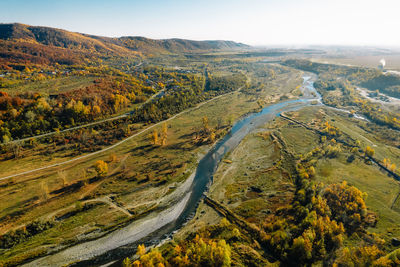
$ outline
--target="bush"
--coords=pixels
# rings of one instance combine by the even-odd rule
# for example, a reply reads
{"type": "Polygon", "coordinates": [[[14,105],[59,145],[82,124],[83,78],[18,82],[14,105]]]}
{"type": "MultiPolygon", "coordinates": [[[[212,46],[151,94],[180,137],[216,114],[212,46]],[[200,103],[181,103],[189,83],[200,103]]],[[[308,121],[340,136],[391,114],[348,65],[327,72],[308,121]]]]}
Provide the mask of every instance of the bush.
{"type": "Polygon", "coordinates": [[[3,249],[8,249],[16,245],[25,241],[29,238],[42,232],[54,226],[54,223],[49,221],[45,222],[42,222],[36,221],[27,225],[23,228],[13,231],[11,231],[1,236],[0,237],[0,248],[3,249]]]}

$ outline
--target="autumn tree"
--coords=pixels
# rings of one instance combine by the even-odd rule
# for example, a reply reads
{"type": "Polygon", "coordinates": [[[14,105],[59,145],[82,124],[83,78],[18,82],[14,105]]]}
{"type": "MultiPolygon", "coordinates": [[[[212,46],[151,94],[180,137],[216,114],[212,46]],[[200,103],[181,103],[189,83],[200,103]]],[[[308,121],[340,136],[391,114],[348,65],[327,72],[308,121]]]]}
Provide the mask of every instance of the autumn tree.
{"type": "Polygon", "coordinates": [[[330,219],[329,216],[319,216],[316,211],[312,211],[305,219],[303,223],[309,226],[301,235],[293,240],[293,244],[289,252],[289,257],[293,260],[297,260],[301,262],[308,262],[310,263],[324,258],[326,254],[340,247],[342,243],[344,230],[343,225],[339,224],[335,221],[330,219]]]}
{"type": "Polygon", "coordinates": [[[98,105],[94,105],[92,108],[92,112],[94,116],[95,114],[95,116],[101,113],[101,109],[98,105]]]}
{"type": "Polygon", "coordinates": [[[396,166],[394,163],[390,165],[389,169],[393,172],[397,171],[396,170],[396,166]]]}
{"type": "Polygon", "coordinates": [[[311,177],[315,177],[316,173],[314,166],[310,166],[307,171],[308,175],[311,177]]]}
{"type": "MultiPolygon", "coordinates": [[[[336,251],[340,249],[347,233],[352,233],[361,229],[361,227],[369,225],[370,221],[366,208],[364,199],[365,195],[355,187],[348,186],[346,182],[339,184],[333,184],[325,188],[320,184],[316,184],[308,179],[298,176],[296,184],[297,189],[292,204],[280,211],[281,215],[274,215],[264,223],[262,239],[270,250],[286,265],[307,266],[319,261],[329,261],[336,251]]],[[[297,169],[305,169],[304,167],[298,166],[297,169]]],[[[364,254],[363,258],[368,257],[364,254]]],[[[353,265],[356,266],[365,266],[363,265],[353,265]]]]}
{"type": "Polygon", "coordinates": [[[7,134],[3,135],[2,140],[3,143],[7,143],[11,141],[11,137],[10,139],[9,135],[5,135],[7,134]]]}
{"type": "Polygon", "coordinates": [[[158,250],[157,247],[149,251],[151,252],[146,253],[146,249],[144,245],[143,244],[138,246],[137,250],[136,255],[140,257],[139,260],[134,261],[131,266],[141,266],[145,267],[150,266],[165,266],[166,261],[162,255],[158,250]]]}
{"type": "Polygon", "coordinates": [[[160,142],[162,146],[166,145],[167,137],[167,135],[168,127],[166,123],[163,123],[161,133],[161,138],[160,142]]]}
{"type": "Polygon", "coordinates": [[[209,120],[207,116],[204,116],[202,119],[202,126],[198,131],[196,134],[196,140],[198,140],[198,143],[203,144],[201,143],[211,142],[211,143],[215,142],[217,135],[216,137],[215,129],[211,128],[209,125],[209,120]]]}
{"type": "Polygon", "coordinates": [[[142,256],[146,253],[146,249],[144,244],[140,244],[142,245],[138,245],[136,255],[141,256],[142,256]]]}
{"type": "Polygon", "coordinates": [[[382,163],[384,167],[385,166],[387,168],[390,166],[391,162],[391,160],[387,158],[384,158],[382,163]]]}
{"type": "Polygon", "coordinates": [[[158,138],[158,134],[156,130],[153,130],[153,131],[149,136],[152,145],[157,145],[159,143],[158,138]]]}
{"type": "Polygon", "coordinates": [[[365,202],[366,194],[362,193],[360,190],[353,186],[349,186],[344,180],[341,184],[333,184],[329,186],[324,190],[323,195],[326,200],[331,212],[331,217],[337,221],[343,223],[348,232],[353,232],[358,230],[366,224],[366,220],[367,210],[365,202]]]}
{"type": "Polygon", "coordinates": [[[385,267],[390,266],[400,266],[400,249],[396,249],[388,254],[379,258],[373,262],[373,266],[385,267]]]}
{"type": "Polygon", "coordinates": [[[337,136],[341,135],[341,131],[336,127],[332,125],[331,126],[327,120],[323,125],[322,128],[323,126],[322,132],[330,136],[337,136]]]}
{"type": "Polygon", "coordinates": [[[149,138],[152,145],[158,145],[165,146],[167,142],[168,130],[168,126],[165,122],[164,124],[163,122],[161,131],[159,134],[155,129],[150,135],[149,133],[149,138]]]}
{"type": "Polygon", "coordinates": [[[376,266],[374,267],[381,266],[396,266],[391,264],[392,262],[387,258],[384,257],[378,258],[384,254],[382,250],[376,245],[372,244],[373,245],[366,245],[354,247],[345,247],[340,250],[334,263],[334,266],[376,266]]]}
{"type": "Polygon", "coordinates": [[[372,157],[373,157],[375,152],[374,149],[369,146],[366,147],[364,153],[365,151],[365,156],[372,157]]]}
{"type": "Polygon", "coordinates": [[[215,142],[216,136],[215,132],[213,130],[210,134],[210,140],[213,144],[215,142]]]}
{"type": "Polygon", "coordinates": [[[114,104],[114,111],[116,112],[120,109],[128,105],[129,101],[125,96],[118,94],[117,94],[113,96],[114,104]]]}
{"type": "Polygon", "coordinates": [[[108,164],[102,160],[98,160],[94,165],[95,171],[96,171],[98,176],[105,176],[108,172],[108,164]]]}
{"type": "Polygon", "coordinates": [[[175,246],[171,252],[167,256],[163,256],[158,249],[152,249],[147,254],[144,245],[139,245],[136,255],[140,257],[129,266],[136,266],[140,267],[151,266],[156,266],[160,267],[165,266],[222,266],[224,267],[231,266],[231,248],[224,239],[215,240],[203,238],[196,234],[196,237],[191,240],[185,241],[175,246]]]}
{"type": "Polygon", "coordinates": [[[132,266],[131,261],[129,258],[125,258],[122,263],[122,267],[131,267],[132,266]]]}

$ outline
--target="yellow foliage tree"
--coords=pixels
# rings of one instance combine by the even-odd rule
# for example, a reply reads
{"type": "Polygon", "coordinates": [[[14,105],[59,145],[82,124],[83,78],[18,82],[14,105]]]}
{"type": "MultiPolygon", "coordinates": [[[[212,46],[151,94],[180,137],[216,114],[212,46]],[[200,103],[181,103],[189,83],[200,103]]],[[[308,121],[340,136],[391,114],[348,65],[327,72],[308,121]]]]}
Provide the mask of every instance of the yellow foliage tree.
{"type": "Polygon", "coordinates": [[[125,267],[131,267],[132,266],[131,261],[129,258],[125,258],[122,263],[122,266],[125,267]]]}
{"type": "Polygon", "coordinates": [[[92,111],[94,115],[97,115],[101,113],[101,109],[98,105],[94,105],[92,108],[92,111]]]}
{"type": "Polygon", "coordinates": [[[375,153],[374,149],[373,149],[369,146],[368,145],[365,149],[365,155],[369,157],[373,157],[374,153],[375,153]]]}
{"type": "Polygon", "coordinates": [[[181,245],[176,245],[172,253],[165,258],[162,255],[157,249],[152,249],[150,252],[146,253],[144,247],[139,245],[137,255],[141,257],[130,266],[140,267],[155,266],[159,267],[168,266],[220,266],[224,267],[231,266],[231,249],[224,239],[220,239],[220,240],[204,239],[197,235],[194,239],[187,241],[181,245]]]}
{"type": "Polygon", "coordinates": [[[350,232],[355,231],[359,229],[366,224],[366,220],[367,210],[365,202],[366,194],[361,192],[360,190],[353,186],[349,186],[345,180],[341,184],[333,184],[327,187],[324,192],[323,195],[327,202],[332,214],[332,218],[338,222],[342,222],[346,228],[350,232]]]}
{"type": "Polygon", "coordinates": [[[165,123],[163,123],[161,133],[161,144],[162,146],[166,145],[167,137],[168,125],[165,123]]]}
{"type": "Polygon", "coordinates": [[[392,163],[394,164],[391,164],[390,169],[393,173],[394,172],[396,171],[396,164],[392,163]]]}
{"type": "Polygon", "coordinates": [[[94,165],[95,171],[96,171],[98,176],[103,176],[107,174],[108,172],[108,164],[102,160],[98,160],[94,165]]]}
{"type": "Polygon", "coordinates": [[[213,130],[210,134],[210,140],[211,142],[215,142],[216,136],[215,132],[213,130]]]}
{"type": "Polygon", "coordinates": [[[155,130],[149,135],[150,141],[151,139],[151,144],[153,145],[157,145],[158,143],[158,134],[156,130],[155,130]]]}
{"type": "Polygon", "coordinates": [[[146,254],[146,249],[144,244],[140,244],[142,245],[138,245],[136,254],[139,256],[144,256],[142,255],[146,254]]]}

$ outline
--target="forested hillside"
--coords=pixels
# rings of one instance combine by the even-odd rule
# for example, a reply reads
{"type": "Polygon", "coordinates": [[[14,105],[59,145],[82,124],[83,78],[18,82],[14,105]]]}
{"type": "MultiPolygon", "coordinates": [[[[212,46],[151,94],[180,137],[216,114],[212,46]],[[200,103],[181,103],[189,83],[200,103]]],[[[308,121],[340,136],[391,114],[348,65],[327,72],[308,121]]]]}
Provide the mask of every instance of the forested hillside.
{"type": "Polygon", "coordinates": [[[130,58],[145,57],[149,55],[190,52],[197,51],[222,50],[247,49],[250,47],[243,44],[230,41],[196,41],[180,39],[174,39],[156,40],[143,37],[129,37],[113,38],[96,36],[71,32],[64,30],[46,27],[31,26],[17,23],[15,24],[0,24],[0,63],[6,65],[13,63],[55,64],[67,64],[69,65],[83,63],[96,59],[106,60],[110,60],[114,58],[130,58]]]}

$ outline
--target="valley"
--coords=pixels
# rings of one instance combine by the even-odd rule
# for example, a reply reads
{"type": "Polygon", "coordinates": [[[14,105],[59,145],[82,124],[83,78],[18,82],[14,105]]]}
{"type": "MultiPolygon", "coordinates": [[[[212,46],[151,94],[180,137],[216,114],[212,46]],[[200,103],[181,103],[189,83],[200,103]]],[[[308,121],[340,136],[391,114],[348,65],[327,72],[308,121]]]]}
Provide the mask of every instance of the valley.
{"type": "Polygon", "coordinates": [[[330,58],[332,52],[318,49],[260,49],[229,41],[194,41],[179,39],[155,40],[139,37],[108,38],[75,33],[57,29],[19,24],[0,24],[0,62],[0,266],[244,266],[396,266],[400,258],[400,205],[400,172],[400,115],[397,101],[400,85],[400,77],[369,66],[336,64],[330,58]],[[380,101],[384,96],[391,101],[380,101]]]}

